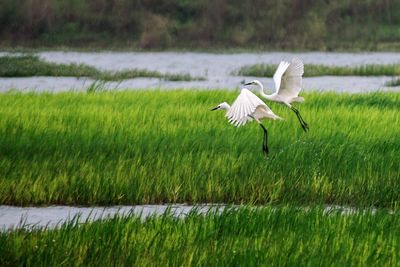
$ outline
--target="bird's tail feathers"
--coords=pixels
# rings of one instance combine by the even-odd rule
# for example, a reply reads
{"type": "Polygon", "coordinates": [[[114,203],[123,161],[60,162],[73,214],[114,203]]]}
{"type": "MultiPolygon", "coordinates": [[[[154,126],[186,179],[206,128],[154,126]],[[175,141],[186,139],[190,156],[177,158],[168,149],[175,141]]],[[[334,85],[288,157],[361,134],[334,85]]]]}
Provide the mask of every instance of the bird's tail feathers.
{"type": "Polygon", "coordinates": [[[292,102],[296,102],[303,103],[304,102],[304,98],[302,97],[298,97],[300,96],[293,98],[292,102]]]}
{"type": "Polygon", "coordinates": [[[272,116],[270,117],[274,120],[285,120],[283,118],[275,114],[271,114],[272,116]]]}

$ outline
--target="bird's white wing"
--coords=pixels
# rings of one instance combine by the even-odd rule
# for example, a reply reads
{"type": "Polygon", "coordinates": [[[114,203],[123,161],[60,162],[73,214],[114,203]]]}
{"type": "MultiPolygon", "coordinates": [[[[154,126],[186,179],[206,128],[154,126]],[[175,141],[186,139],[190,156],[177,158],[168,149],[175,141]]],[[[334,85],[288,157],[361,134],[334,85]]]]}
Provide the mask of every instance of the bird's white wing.
{"type": "Polygon", "coordinates": [[[238,127],[243,125],[252,120],[251,115],[255,112],[256,108],[260,106],[264,106],[268,108],[264,102],[258,97],[246,88],[242,88],[241,92],[232,105],[226,115],[229,120],[229,122],[233,124],[238,127]]]}
{"type": "Polygon", "coordinates": [[[282,77],[285,72],[288,68],[290,64],[289,62],[281,61],[278,67],[273,76],[273,78],[275,85],[276,93],[278,93],[279,89],[280,89],[282,77]]]}
{"type": "Polygon", "coordinates": [[[304,72],[304,66],[303,62],[299,59],[298,58],[294,58],[291,62],[283,76],[282,75],[281,84],[279,90],[277,90],[277,93],[282,96],[289,98],[292,98],[297,97],[300,92],[302,88],[302,76],[304,72]]]}

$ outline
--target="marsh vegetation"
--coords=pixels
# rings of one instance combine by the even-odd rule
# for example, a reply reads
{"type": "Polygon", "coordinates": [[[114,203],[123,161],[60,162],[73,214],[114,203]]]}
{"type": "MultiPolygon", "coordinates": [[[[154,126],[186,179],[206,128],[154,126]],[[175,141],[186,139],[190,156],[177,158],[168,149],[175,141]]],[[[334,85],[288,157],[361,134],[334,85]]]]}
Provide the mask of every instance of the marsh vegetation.
{"type": "Polygon", "coordinates": [[[389,81],[384,85],[389,86],[394,86],[392,87],[396,86],[400,86],[400,78],[393,78],[393,79],[389,81]]]}
{"type": "Polygon", "coordinates": [[[397,265],[400,251],[398,248],[400,240],[400,220],[398,214],[390,214],[384,211],[374,213],[368,211],[347,215],[336,212],[327,213],[318,206],[307,210],[283,206],[278,209],[269,207],[261,208],[243,207],[239,209],[227,209],[222,212],[209,212],[205,215],[194,211],[184,218],[177,218],[167,212],[163,215],[150,217],[144,220],[134,215],[79,225],[77,220],[61,225],[59,229],[53,230],[42,229],[30,231],[20,230],[0,233],[0,265],[5,266],[30,265],[39,266],[69,265],[80,266],[96,265],[139,266],[160,265],[183,266],[200,265],[211,266],[244,265],[248,266],[271,265],[275,266],[286,265],[309,265],[323,266],[335,264],[340,265],[397,265]]]}
{"type": "MultiPolygon", "coordinates": [[[[186,90],[201,83],[179,83],[181,90],[163,90],[175,86],[171,81],[205,80],[202,88],[236,88],[245,80],[242,76],[272,77],[280,60],[295,56],[313,64],[305,65],[305,76],[400,76],[398,53],[259,53],[274,50],[358,51],[363,50],[397,51],[400,46],[400,1],[386,0],[292,1],[231,1],[211,0],[109,1],[99,0],[67,1],[54,0],[28,1],[3,0],[0,6],[0,48],[21,53],[17,56],[4,53],[0,60],[1,93],[0,104],[0,205],[37,206],[58,205],[99,206],[178,203],[197,206],[185,216],[174,216],[169,207],[165,213],[147,217],[133,213],[96,221],[81,222],[79,216],[54,228],[34,228],[21,218],[21,228],[0,229],[0,266],[227,266],[231,265],[314,266],[397,266],[400,255],[400,189],[400,138],[399,93],[338,94],[331,92],[302,93],[307,102],[298,107],[311,129],[305,135],[292,111],[278,104],[267,103],[283,120],[264,123],[269,131],[269,157],[261,152],[262,132],[255,122],[238,129],[229,124],[222,112],[209,112],[210,108],[225,100],[232,103],[239,92],[216,90],[186,90]],[[74,49],[96,51],[102,49],[146,51],[150,53],[74,53],[74,49]],[[91,79],[64,78],[74,82],[53,86],[56,78],[7,78],[30,76],[87,77],[91,79]],[[224,55],[174,52],[152,53],[157,50],[193,51],[223,51],[224,55]],[[222,204],[226,209],[211,209],[205,213],[199,209],[202,203],[222,204]],[[30,90],[70,90],[63,93],[18,92],[30,90]],[[138,77],[158,78],[128,80],[123,92],[114,84],[138,77]],[[64,52],[40,52],[39,56],[23,53],[44,51],[50,47],[64,52]],[[86,85],[86,80],[94,80],[85,91],[77,92],[86,85]],[[328,207],[349,207],[347,213],[328,207]],[[256,53],[228,54],[234,51],[256,51],[256,53]],[[132,91],[153,87],[162,89],[132,91]]],[[[323,81],[316,89],[358,92],[380,88],[390,77],[323,77],[310,79],[323,81]],[[346,81],[334,87],[334,79],[346,81]]],[[[394,79],[386,85],[400,85],[400,80],[394,79]]]]}
{"type": "Polygon", "coordinates": [[[266,159],[261,152],[262,133],[255,123],[238,129],[229,125],[222,113],[208,111],[222,100],[230,102],[236,97],[237,92],[215,91],[155,91],[41,94],[9,92],[0,96],[0,203],[24,205],[41,204],[91,204],[196,203],[234,203],[275,204],[290,203],[296,205],[319,203],[345,204],[355,206],[394,207],[399,204],[400,195],[396,188],[400,178],[399,153],[400,128],[392,126],[399,124],[398,105],[400,93],[347,94],[321,93],[304,94],[308,102],[299,108],[310,126],[310,133],[304,134],[292,112],[277,104],[269,104],[275,113],[286,119],[281,122],[268,122],[270,154],[266,159]]]}
{"type": "Polygon", "coordinates": [[[12,56],[6,56],[0,57],[0,77],[16,77],[39,76],[50,76],[63,77],[67,76],[78,77],[88,77],[96,80],[111,81],[116,81],[140,77],[145,77],[158,78],[173,81],[180,81],[203,80],[205,79],[202,77],[193,77],[189,74],[175,74],[169,73],[163,74],[157,71],[151,71],[143,69],[125,70],[113,72],[114,71],[104,71],[88,65],[82,64],[60,64],[51,62],[47,62],[34,55],[28,55],[16,56],[10,55],[12,56]]]}
{"type": "MultiPolygon", "coordinates": [[[[396,64],[384,65],[372,64],[356,66],[335,66],[321,65],[305,64],[305,68],[304,77],[327,76],[327,75],[334,76],[396,76],[400,75],[400,65],[396,64]]],[[[272,77],[276,71],[277,65],[265,64],[254,64],[256,65],[245,66],[233,73],[237,75],[248,76],[268,77],[272,77]]]]}

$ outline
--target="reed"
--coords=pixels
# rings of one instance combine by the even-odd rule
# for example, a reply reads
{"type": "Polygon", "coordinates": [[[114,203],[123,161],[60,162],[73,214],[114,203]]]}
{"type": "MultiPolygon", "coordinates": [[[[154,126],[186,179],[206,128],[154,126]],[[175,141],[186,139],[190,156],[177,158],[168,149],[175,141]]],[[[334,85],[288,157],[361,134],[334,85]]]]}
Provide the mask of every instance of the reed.
{"type": "Polygon", "coordinates": [[[275,204],[290,203],[296,205],[322,203],[344,204],[354,206],[394,207],[399,204],[400,193],[396,186],[400,183],[399,144],[400,132],[398,111],[399,93],[342,94],[328,93],[305,93],[306,102],[298,107],[310,127],[309,133],[304,133],[292,111],[276,103],[268,104],[285,121],[268,121],[270,155],[266,159],[261,152],[262,132],[256,122],[236,129],[228,123],[222,112],[208,111],[222,101],[233,102],[238,92],[216,91],[148,91],[136,91],[77,93],[25,93],[11,92],[0,95],[0,203],[19,205],[48,204],[104,204],[183,203],[238,203],[275,204]]]}
{"type": "Polygon", "coordinates": [[[306,210],[283,206],[279,208],[267,207],[263,208],[245,207],[238,209],[227,209],[221,213],[211,211],[203,216],[195,211],[184,218],[177,218],[168,213],[161,216],[154,216],[143,220],[136,216],[119,217],[94,223],[78,224],[77,220],[63,224],[56,230],[36,230],[30,231],[20,230],[0,232],[0,266],[57,266],[61,265],[72,266],[166,266],[233,266],[258,266],[262,265],[275,266],[287,265],[294,266],[304,265],[319,266],[397,266],[400,253],[399,247],[400,239],[400,217],[396,214],[389,214],[383,210],[373,213],[369,210],[348,215],[337,212],[326,213],[321,207],[314,207],[306,210]]]}

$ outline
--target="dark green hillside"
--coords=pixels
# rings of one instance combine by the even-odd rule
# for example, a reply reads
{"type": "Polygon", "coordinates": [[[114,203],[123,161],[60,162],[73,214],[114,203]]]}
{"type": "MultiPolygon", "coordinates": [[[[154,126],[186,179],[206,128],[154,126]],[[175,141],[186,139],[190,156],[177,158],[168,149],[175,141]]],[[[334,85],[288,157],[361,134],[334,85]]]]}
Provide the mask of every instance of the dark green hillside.
{"type": "Polygon", "coordinates": [[[171,0],[125,0],[115,1],[93,0],[44,0],[40,1],[18,0],[2,0],[0,7],[0,44],[5,47],[16,46],[60,46],[102,48],[120,47],[137,49],[148,48],[162,49],[167,48],[218,48],[225,47],[285,49],[318,49],[322,50],[343,49],[364,49],[377,50],[395,49],[400,47],[400,1],[390,0],[373,0],[305,1],[301,0],[245,1],[207,0],[203,1],[171,0]]]}

